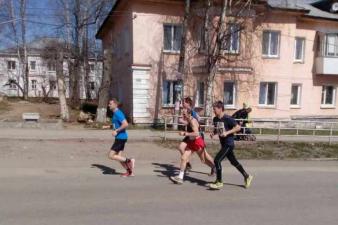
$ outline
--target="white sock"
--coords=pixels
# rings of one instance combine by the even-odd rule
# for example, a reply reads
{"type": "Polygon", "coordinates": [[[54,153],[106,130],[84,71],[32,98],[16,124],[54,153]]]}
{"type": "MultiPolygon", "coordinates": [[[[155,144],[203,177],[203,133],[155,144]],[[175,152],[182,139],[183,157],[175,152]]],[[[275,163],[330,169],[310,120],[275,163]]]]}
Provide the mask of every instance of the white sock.
{"type": "Polygon", "coordinates": [[[184,175],[184,171],[180,171],[178,177],[183,180],[184,175]]]}

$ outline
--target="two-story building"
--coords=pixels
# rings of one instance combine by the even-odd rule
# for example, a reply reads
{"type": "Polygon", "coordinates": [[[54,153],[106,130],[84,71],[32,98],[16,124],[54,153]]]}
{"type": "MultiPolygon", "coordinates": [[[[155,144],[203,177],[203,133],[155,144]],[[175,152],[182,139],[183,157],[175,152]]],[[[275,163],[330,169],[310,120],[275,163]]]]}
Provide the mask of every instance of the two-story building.
{"type": "MultiPolygon", "coordinates": [[[[43,57],[46,46],[56,40],[53,38],[43,38],[32,41],[27,45],[29,74],[29,90],[28,97],[45,97],[45,95],[49,97],[58,97],[56,73],[56,65],[43,57]]],[[[22,96],[22,92],[15,83],[8,81],[14,79],[23,89],[23,77],[21,73],[22,71],[16,48],[9,48],[0,51],[0,92],[1,92],[8,96],[22,96]]],[[[89,59],[89,82],[91,95],[92,99],[97,98],[98,90],[99,89],[102,77],[102,59],[97,60],[94,56],[89,59]]],[[[63,67],[65,77],[65,81],[67,86],[66,91],[66,96],[69,97],[69,77],[68,66],[65,60],[63,67]]],[[[81,99],[86,99],[85,85],[83,77],[84,75],[82,72],[82,78],[80,84],[81,99]]]]}
{"type": "MultiPolygon", "coordinates": [[[[224,49],[227,53],[240,60],[219,66],[214,82],[213,96],[215,100],[223,100],[229,114],[242,107],[242,103],[248,103],[253,109],[252,118],[334,117],[338,115],[336,96],[338,81],[338,2],[329,0],[269,0],[257,1],[250,9],[250,21],[243,30],[231,33],[229,44],[224,49]]],[[[106,54],[105,62],[112,79],[111,95],[121,100],[124,104],[125,110],[135,123],[152,123],[165,114],[173,112],[178,82],[181,77],[177,72],[184,14],[184,0],[117,0],[110,13],[97,33],[97,37],[103,41],[103,48],[106,54]]],[[[197,107],[202,110],[205,102],[207,74],[204,69],[205,61],[198,52],[203,44],[199,30],[204,23],[196,16],[189,22],[186,68],[186,76],[184,80],[184,95],[193,97],[197,107]]],[[[227,23],[227,30],[235,29],[236,24],[227,23]]],[[[192,1],[192,11],[194,9],[196,1],[192,1]]]]}

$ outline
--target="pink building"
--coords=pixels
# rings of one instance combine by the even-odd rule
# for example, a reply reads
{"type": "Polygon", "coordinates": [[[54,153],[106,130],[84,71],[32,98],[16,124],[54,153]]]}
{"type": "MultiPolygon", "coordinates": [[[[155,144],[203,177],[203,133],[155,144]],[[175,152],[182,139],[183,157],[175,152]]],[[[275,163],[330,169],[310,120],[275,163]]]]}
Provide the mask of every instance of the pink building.
{"type": "MultiPolygon", "coordinates": [[[[214,83],[214,100],[223,100],[229,114],[242,107],[243,101],[253,107],[252,118],[287,118],[338,117],[336,98],[338,83],[338,2],[327,0],[269,0],[257,2],[249,12],[254,14],[243,30],[231,34],[229,43],[224,50],[236,61],[219,66],[214,83]]],[[[97,33],[97,38],[102,39],[105,57],[104,72],[111,74],[111,96],[119,98],[124,104],[124,109],[134,123],[151,123],[159,119],[164,115],[173,113],[179,76],[177,72],[184,11],[184,0],[117,0],[111,12],[97,33]]],[[[204,58],[199,54],[203,44],[200,32],[202,21],[195,15],[189,25],[189,40],[186,66],[187,74],[184,80],[184,95],[194,97],[196,108],[202,112],[205,100],[207,75],[204,68],[204,58]]],[[[228,23],[227,29],[235,29],[236,24],[228,23]]],[[[194,1],[192,1],[192,10],[194,10],[194,1]]]]}

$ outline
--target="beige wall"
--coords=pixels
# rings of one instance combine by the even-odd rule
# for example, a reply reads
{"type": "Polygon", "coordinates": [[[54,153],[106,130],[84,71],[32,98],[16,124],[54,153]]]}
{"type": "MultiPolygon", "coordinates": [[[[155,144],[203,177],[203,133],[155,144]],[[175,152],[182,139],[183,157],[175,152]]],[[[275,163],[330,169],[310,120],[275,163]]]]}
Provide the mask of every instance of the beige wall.
{"type": "MultiPolygon", "coordinates": [[[[316,50],[316,31],[334,31],[338,33],[338,22],[302,19],[296,13],[269,11],[264,17],[248,24],[248,30],[241,34],[240,60],[232,66],[252,67],[254,72],[241,74],[231,73],[220,73],[216,75],[214,96],[214,100],[223,100],[223,85],[225,80],[233,80],[237,86],[235,108],[227,110],[230,114],[237,109],[241,108],[243,101],[249,104],[254,108],[252,116],[259,118],[288,118],[293,115],[307,116],[312,115],[338,115],[338,108],[328,109],[321,108],[321,99],[322,85],[329,84],[338,87],[338,75],[317,75],[313,73],[316,50]],[[267,29],[281,31],[280,52],[279,57],[275,59],[267,59],[262,57],[262,32],[267,29]],[[269,108],[259,106],[259,85],[260,81],[274,82],[278,83],[277,94],[277,102],[275,107],[269,108]],[[305,63],[294,63],[294,48],[296,36],[305,38],[305,63]],[[290,109],[291,88],[292,83],[302,84],[301,105],[298,109],[290,109]]],[[[150,66],[150,113],[156,117],[173,111],[173,107],[162,107],[162,79],[175,80],[179,54],[162,53],[163,43],[163,23],[182,23],[183,3],[162,3],[138,0],[134,0],[125,5],[121,4],[117,10],[128,11],[128,15],[114,17],[113,25],[108,30],[104,36],[104,46],[109,47],[114,39],[125,27],[131,31],[131,52],[118,59],[113,59],[113,95],[117,95],[116,86],[124,87],[123,101],[128,105],[128,111],[132,112],[132,74],[131,65],[150,66]]],[[[185,95],[195,97],[197,81],[206,80],[206,74],[194,69],[204,61],[198,54],[198,38],[195,34],[198,21],[192,23],[190,28],[192,32],[188,34],[190,38],[187,68],[187,76],[185,80],[185,95]]]]}

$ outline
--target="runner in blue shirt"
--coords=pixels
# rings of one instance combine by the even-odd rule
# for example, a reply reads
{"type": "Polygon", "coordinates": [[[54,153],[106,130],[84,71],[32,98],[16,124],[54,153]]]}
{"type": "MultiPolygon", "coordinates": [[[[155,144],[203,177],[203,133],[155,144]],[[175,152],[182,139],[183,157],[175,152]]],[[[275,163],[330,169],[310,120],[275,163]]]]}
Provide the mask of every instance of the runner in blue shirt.
{"type": "Polygon", "coordinates": [[[134,176],[134,173],[135,159],[131,158],[130,159],[123,156],[122,155],[122,151],[124,151],[125,145],[128,139],[128,134],[126,130],[127,126],[128,128],[128,123],[126,119],[124,114],[118,107],[120,104],[117,99],[112,99],[109,103],[109,107],[112,112],[113,112],[112,121],[112,130],[113,128],[112,134],[115,138],[114,144],[113,144],[109,153],[108,157],[113,160],[119,161],[123,167],[128,171],[120,176],[125,177],[134,176]]]}

